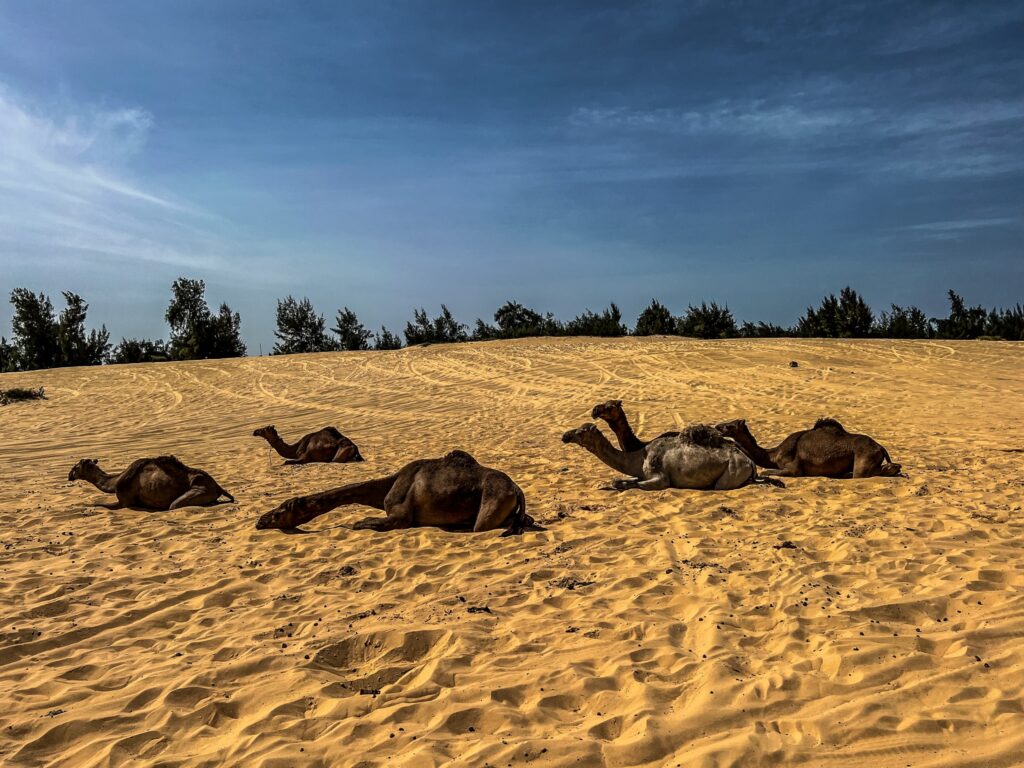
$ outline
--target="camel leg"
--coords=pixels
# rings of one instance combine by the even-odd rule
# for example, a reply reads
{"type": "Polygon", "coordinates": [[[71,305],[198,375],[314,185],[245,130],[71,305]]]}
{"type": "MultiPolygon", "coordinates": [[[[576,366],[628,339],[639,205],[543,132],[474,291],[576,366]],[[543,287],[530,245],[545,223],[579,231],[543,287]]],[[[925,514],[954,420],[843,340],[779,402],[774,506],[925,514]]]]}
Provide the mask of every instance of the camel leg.
{"type": "Polygon", "coordinates": [[[169,507],[171,510],[189,506],[206,506],[214,504],[220,495],[219,489],[212,489],[200,486],[196,486],[191,488],[179,497],[173,501],[169,507]]]}
{"type": "Polygon", "coordinates": [[[759,474],[766,477],[797,477],[802,476],[799,461],[795,461],[788,464],[782,465],[777,469],[765,469],[759,474]]]}
{"type": "Polygon", "coordinates": [[[385,499],[385,509],[386,517],[382,518],[376,517],[363,519],[353,525],[353,530],[361,530],[365,529],[381,531],[412,528],[415,524],[415,517],[413,511],[413,505],[409,492],[412,482],[400,484],[396,483],[385,499]],[[396,496],[399,501],[394,501],[396,496]]]}
{"type": "Polygon", "coordinates": [[[301,465],[307,463],[307,461],[303,459],[288,459],[283,464],[284,466],[288,466],[301,465]]]}
{"type": "Polygon", "coordinates": [[[616,479],[612,484],[616,490],[622,490],[637,489],[647,491],[654,491],[666,489],[670,487],[670,483],[669,478],[665,475],[659,475],[642,481],[635,479],[616,479]]]}
{"type": "Polygon", "coordinates": [[[876,456],[857,456],[854,463],[853,478],[864,478],[878,476],[894,477],[901,475],[901,465],[891,463],[882,465],[880,457],[876,456]]]}
{"type": "Polygon", "coordinates": [[[396,519],[389,516],[384,518],[376,517],[367,518],[360,520],[353,524],[352,530],[363,530],[386,531],[400,529],[405,529],[413,527],[411,523],[407,520],[396,519]]]}
{"type": "Polygon", "coordinates": [[[474,532],[488,531],[506,527],[513,514],[517,511],[519,500],[516,494],[500,493],[485,493],[482,498],[479,512],[473,528],[474,532]]]}

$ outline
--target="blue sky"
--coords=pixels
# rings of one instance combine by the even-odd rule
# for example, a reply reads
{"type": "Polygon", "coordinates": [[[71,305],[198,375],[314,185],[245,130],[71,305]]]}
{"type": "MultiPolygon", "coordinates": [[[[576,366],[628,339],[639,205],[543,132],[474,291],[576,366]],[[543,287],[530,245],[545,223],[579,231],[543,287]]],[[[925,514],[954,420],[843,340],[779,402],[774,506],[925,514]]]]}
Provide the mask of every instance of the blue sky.
{"type": "MultiPolygon", "coordinates": [[[[346,304],[369,326],[400,330],[417,305],[434,312],[443,301],[467,324],[511,298],[563,317],[616,300],[630,320],[654,296],[680,312],[689,302],[726,301],[739,318],[789,323],[825,293],[852,284],[879,310],[892,302],[917,304],[933,315],[945,311],[945,290],[954,286],[972,303],[1007,305],[1024,299],[1024,9],[1021,3],[583,2],[171,2],[0,0],[0,289],[75,290],[91,302],[90,319],[120,336],[166,337],[162,316],[175,276],[205,278],[211,305],[224,300],[241,313],[250,353],[271,346],[276,298],[308,295],[327,317],[346,304]]],[[[10,306],[0,306],[0,329],[9,334],[10,306]]]]}

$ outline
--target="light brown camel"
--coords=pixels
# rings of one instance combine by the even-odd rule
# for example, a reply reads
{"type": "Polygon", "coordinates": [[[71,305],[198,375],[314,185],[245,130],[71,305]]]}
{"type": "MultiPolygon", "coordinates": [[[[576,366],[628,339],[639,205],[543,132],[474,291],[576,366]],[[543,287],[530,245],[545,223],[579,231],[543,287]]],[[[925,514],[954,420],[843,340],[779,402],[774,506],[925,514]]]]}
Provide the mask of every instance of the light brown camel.
{"type": "Polygon", "coordinates": [[[115,509],[122,507],[156,510],[166,510],[189,506],[208,506],[216,503],[221,496],[225,496],[229,502],[235,502],[234,497],[226,491],[206,472],[189,467],[173,456],[138,459],[133,462],[122,473],[110,474],[100,470],[97,459],[81,459],[71,470],[68,476],[69,482],[81,479],[91,483],[103,492],[116,494],[119,503],[108,508],[115,509]]]}
{"type": "Polygon", "coordinates": [[[764,474],[792,477],[805,476],[846,477],[862,478],[876,476],[894,477],[901,475],[901,465],[893,463],[885,448],[867,435],[848,433],[838,421],[826,418],[818,420],[812,429],[795,432],[787,437],[776,447],[767,449],[760,447],[742,418],[718,424],[716,428],[739,444],[759,466],[770,470],[764,474]]]}
{"type": "Polygon", "coordinates": [[[272,424],[255,430],[252,435],[265,439],[278,454],[287,459],[284,465],[293,465],[317,462],[334,463],[359,462],[364,460],[355,444],[334,427],[330,426],[306,435],[293,445],[286,443],[278,434],[276,429],[272,424]]]}
{"type": "Polygon", "coordinates": [[[730,490],[755,482],[761,482],[782,486],[780,482],[759,478],[755,464],[733,441],[726,438],[713,428],[706,425],[691,426],[678,433],[665,435],[654,439],[641,449],[627,452],[616,449],[593,423],[588,423],[563,435],[563,442],[577,444],[589,451],[610,467],[634,478],[629,480],[619,479],[613,481],[612,487],[617,490],[637,489],[646,490],[661,490],[669,488],[708,490],[730,490]]]}
{"type": "Polygon", "coordinates": [[[506,528],[505,536],[520,534],[535,521],[526,514],[526,502],[522,490],[504,473],[481,465],[468,453],[456,450],[441,458],[416,460],[406,465],[396,473],[383,478],[347,485],[320,493],[290,499],[260,517],[255,525],[259,529],[287,529],[299,526],[342,505],[360,504],[383,510],[386,518],[371,518],[355,523],[354,529],[388,530],[432,526],[455,530],[470,529],[475,532],[506,528]]]}
{"type": "MultiPolygon", "coordinates": [[[[648,443],[639,439],[634,432],[625,414],[621,400],[609,400],[595,406],[592,410],[592,418],[601,419],[607,422],[610,428],[616,436],[621,450],[629,452],[643,449],[648,443]]],[[[664,432],[660,437],[679,435],[678,431],[664,432]]]]}

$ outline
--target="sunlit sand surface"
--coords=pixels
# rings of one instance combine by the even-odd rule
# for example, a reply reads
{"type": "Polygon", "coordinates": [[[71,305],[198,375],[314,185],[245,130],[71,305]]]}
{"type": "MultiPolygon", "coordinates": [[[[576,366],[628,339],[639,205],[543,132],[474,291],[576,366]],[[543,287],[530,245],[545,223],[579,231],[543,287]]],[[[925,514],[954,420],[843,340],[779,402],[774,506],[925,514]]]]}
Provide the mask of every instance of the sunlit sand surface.
{"type": "Polygon", "coordinates": [[[45,386],[49,400],[0,407],[0,764],[15,766],[759,766],[1010,766],[1024,757],[1024,347],[1007,343],[768,340],[711,342],[661,339],[533,340],[360,353],[96,368],[4,375],[5,386],[45,386]],[[787,488],[749,487],[733,492],[603,492],[614,472],[560,435],[586,421],[595,402],[620,397],[641,438],[696,422],[744,417],[764,445],[827,415],[882,442],[910,479],[787,479],[787,488]],[[438,456],[457,447],[510,474],[525,490],[531,514],[548,529],[515,538],[424,529],[383,533],[349,529],[373,510],[346,507],[312,522],[304,535],[254,529],[255,518],[289,496],[386,474],[412,458],[438,456]],[[77,458],[92,457],[109,469],[162,452],[209,471],[239,503],[158,513],[103,509],[112,498],[66,475],[77,458]],[[287,441],[331,423],[359,444],[366,463],[285,467],[251,431],[274,423],[287,441]]]}

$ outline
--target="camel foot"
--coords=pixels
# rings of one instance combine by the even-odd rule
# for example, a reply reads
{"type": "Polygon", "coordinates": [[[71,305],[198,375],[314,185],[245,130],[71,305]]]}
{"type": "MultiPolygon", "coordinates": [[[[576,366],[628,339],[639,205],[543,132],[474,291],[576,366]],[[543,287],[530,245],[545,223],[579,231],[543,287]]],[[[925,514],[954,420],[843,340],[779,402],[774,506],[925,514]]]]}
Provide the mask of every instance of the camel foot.
{"type": "Polygon", "coordinates": [[[623,491],[632,489],[637,487],[637,481],[634,479],[617,479],[612,482],[612,489],[618,491],[623,491]]]}

